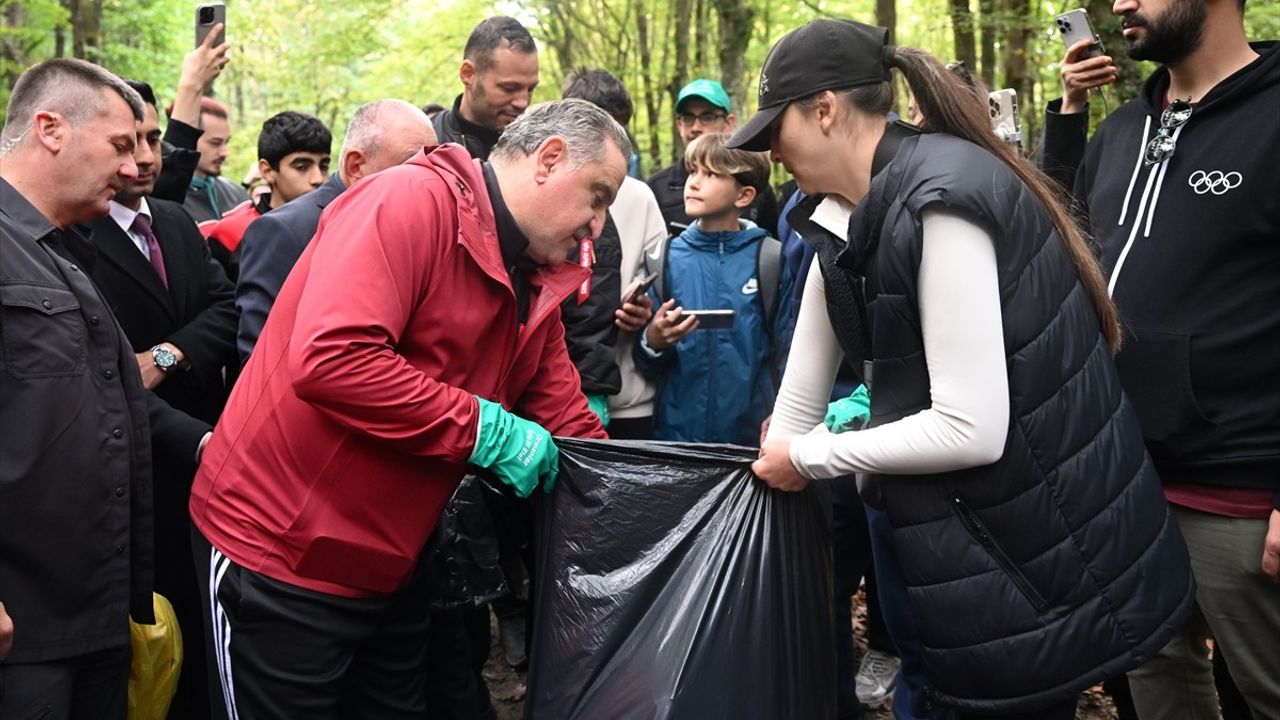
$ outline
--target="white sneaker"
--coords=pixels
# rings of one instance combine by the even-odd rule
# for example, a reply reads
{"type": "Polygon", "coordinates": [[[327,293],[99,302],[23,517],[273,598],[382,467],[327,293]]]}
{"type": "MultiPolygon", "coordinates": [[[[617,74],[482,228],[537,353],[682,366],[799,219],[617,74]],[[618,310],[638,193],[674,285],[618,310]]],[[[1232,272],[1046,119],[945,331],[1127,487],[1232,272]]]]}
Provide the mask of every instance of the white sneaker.
{"type": "Polygon", "coordinates": [[[873,709],[883,706],[893,695],[900,666],[899,658],[877,650],[869,650],[862,659],[855,677],[855,687],[858,700],[863,705],[873,709]]]}

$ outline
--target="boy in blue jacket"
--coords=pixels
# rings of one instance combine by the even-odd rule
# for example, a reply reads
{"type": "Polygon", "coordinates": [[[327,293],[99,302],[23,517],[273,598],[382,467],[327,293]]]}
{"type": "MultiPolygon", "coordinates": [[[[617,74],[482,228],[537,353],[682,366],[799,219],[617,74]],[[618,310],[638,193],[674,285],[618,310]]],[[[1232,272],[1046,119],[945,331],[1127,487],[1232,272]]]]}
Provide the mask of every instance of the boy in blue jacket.
{"type": "Polygon", "coordinates": [[[768,189],[770,166],[766,154],[725,148],[728,134],[706,134],[695,139],[686,149],[685,162],[690,173],[684,189],[685,210],[694,222],[649,259],[658,263],[664,278],[650,289],[650,295],[658,309],[644,333],[640,334],[634,354],[638,370],[659,382],[654,408],[653,439],[758,445],[761,421],[771,412],[794,324],[793,274],[784,263],[772,276],[779,287],[765,291],[761,285],[763,255],[773,252],[775,266],[779,246],[764,230],[739,217],[760,191],[768,189]],[[684,310],[733,310],[732,326],[722,329],[699,328],[699,318],[684,314],[684,310]],[[660,287],[666,297],[657,296],[660,287]]]}

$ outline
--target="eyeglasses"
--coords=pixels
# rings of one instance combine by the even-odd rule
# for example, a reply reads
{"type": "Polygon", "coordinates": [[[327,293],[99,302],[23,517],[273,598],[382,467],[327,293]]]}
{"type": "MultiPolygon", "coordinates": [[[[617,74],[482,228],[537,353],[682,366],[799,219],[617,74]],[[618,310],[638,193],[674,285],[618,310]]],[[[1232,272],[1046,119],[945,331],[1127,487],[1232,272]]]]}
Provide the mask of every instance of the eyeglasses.
{"type": "Polygon", "coordinates": [[[1188,100],[1173,100],[1162,113],[1160,120],[1161,124],[1156,134],[1147,144],[1144,155],[1145,164],[1149,166],[1165,162],[1173,155],[1176,149],[1176,130],[1187,123],[1193,112],[1193,107],[1188,100]]]}
{"type": "Polygon", "coordinates": [[[699,114],[683,113],[677,114],[677,121],[684,126],[691,126],[698,122],[705,126],[709,126],[714,124],[727,117],[726,113],[720,113],[708,111],[699,114]]]}

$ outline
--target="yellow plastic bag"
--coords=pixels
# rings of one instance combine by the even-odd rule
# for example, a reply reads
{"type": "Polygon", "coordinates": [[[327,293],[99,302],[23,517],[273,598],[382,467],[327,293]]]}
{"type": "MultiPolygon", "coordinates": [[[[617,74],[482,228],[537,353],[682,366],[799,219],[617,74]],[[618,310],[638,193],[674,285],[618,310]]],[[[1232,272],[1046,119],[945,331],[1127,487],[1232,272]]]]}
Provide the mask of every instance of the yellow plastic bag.
{"type": "Polygon", "coordinates": [[[128,720],[164,720],[176,690],[183,658],[183,647],[180,629],[170,602],[160,594],[153,594],[155,625],[141,625],[130,620],[130,634],[133,655],[128,684],[128,720]]]}

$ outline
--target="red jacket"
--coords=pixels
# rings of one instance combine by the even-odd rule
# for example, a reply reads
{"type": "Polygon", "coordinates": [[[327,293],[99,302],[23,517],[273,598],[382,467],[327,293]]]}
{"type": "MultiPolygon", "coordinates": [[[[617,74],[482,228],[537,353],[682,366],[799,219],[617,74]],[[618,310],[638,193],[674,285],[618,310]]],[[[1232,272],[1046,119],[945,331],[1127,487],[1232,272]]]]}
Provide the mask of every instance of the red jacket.
{"type": "Polygon", "coordinates": [[[567,352],[558,305],[582,283],[587,272],[570,263],[534,275],[527,324],[517,329],[516,300],[500,251],[493,212],[480,167],[460,146],[429,147],[404,164],[369,177],[342,195],[325,210],[315,236],[281,290],[257,344],[207,448],[192,490],[190,508],[194,524],[214,546],[243,567],[288,583],[336,595],[355,597],[389,594],[407,582],[421,550],[465,470],[478,428],[478,395],[494,401],[562,436],[606,437],[597,417],[589,409],[567,352]]]}
{"type": "Polygon", "coordinates": [[[249,200],[241,203],[228,211],[219,219],[202,222],[198,226],[205,238],[216,241],[230,252],[235,252],[243,238],[248,226],[262,214],[256,204],[249,200]]]}

